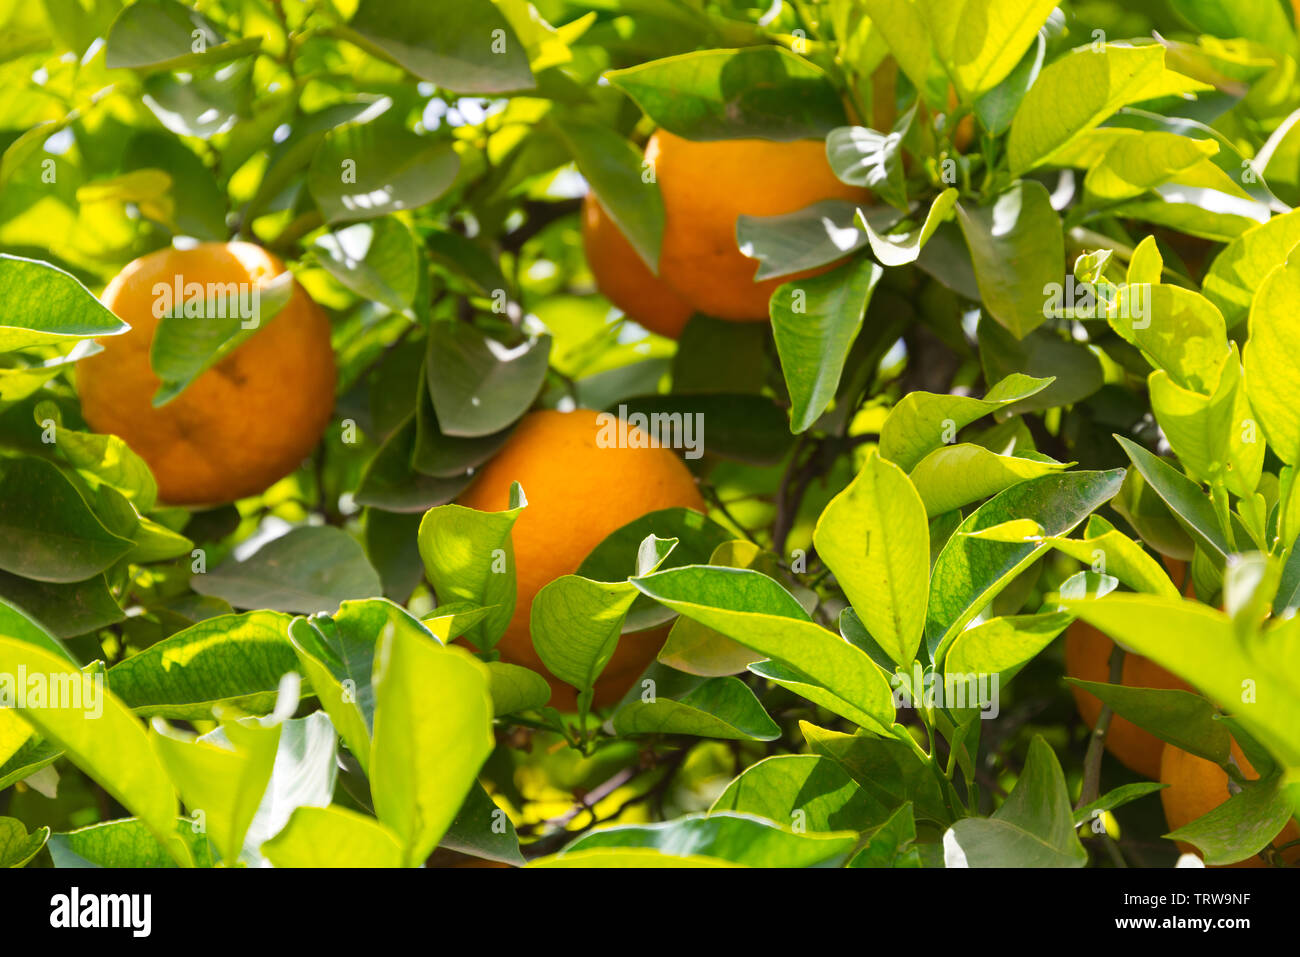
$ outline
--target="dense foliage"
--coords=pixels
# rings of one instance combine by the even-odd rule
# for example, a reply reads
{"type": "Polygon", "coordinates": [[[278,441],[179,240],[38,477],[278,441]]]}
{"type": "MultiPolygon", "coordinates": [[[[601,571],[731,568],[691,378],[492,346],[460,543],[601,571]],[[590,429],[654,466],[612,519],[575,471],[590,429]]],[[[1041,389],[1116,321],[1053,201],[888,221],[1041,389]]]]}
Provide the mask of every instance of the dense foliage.
{"type": "MultiPolygon", "coordinates": [[[[50,0],[0,3],[0,862],[11,866],[580,864],[939,866],[1172,866],[1178,856],[1154,781],[1106,753],[1106,730],[1120,717],[1225,774],[1222,798],[1174,835],[1209,864],[1293,861],[1284,831],[1300,804],[1300,256],[1300,96],[1296,13],[1280,0],[799,0],[762,4],[733,0],[50,0]],[[250,240],[280,256],[329,317],[338,371],[334,415],[306,463],[258,495],[211,508],[168,504],[138,451],[85,422],[76,366],[126,325],[95,298],[129,261],[174,242],[250,240]],[[454,504],[530,409],[576,407],[703,422],[702,455],[685,457],[709,510],[659,509],[612,534],[532,605],[532,645],[551,673],[578,691],[574,714],[548,706],[548,681],[496,654],[515,602],[512,526],[529,504],[526,482],[503,512],[454,504]],[[599,294],[582,247],[579,203],[589,189],[652,272],[672,221],[642,147],[656,128],[689,141],[821,141],[834,176],[870,200],[824,199],[780,215],[740,216],[734,241],[776,287],[765,323],[693,315],[676,342],[637,326],[599,294]],[[616,705],[595,705],[592,690],[623,635],[672,622],[658,658],[616,705]],[[1061,635],[1090,625],[1119,643],[1102,674],[1066,682],[1061,635]],[[1145,659],[1177,680],[1163,688],[1125,683],[1125,656],[1145,659]],[[1096,735],[1077,715],[1072,687],[1102,700],[1096,735]],[[61,687],[76,704],[27,694],[61,687]]],[[[167,317],[150,353],[165,404],[251,333],[167,317]]]]}

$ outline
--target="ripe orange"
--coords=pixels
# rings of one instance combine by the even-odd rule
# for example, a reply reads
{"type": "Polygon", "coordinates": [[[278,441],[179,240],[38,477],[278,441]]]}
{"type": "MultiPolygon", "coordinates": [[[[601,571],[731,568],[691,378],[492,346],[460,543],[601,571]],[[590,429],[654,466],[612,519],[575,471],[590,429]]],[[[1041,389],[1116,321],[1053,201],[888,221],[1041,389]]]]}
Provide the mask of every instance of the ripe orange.
{"type": "Polygon", "coordinates": [[[738,215],[772,216],[796,211],[822,199],[842,199],[863,203],[870,199],[870,191],[844,184],[833,175],[822,140],[783,142],[755,139],[691,142],[661,129],[648,141],[645,156],[655,172],[665,208],[665,227],[660,259],[660,274],[694,309],[724,320],[759,321],[769,319],[768,298],[782,282],[817,275],[832,268],[832,264],[787,276],[754,282],[759,262],[743,255],[737,247],[736,231],[738,215]]]}
{"type": "Polygon", "coordinates": [[[161,500],[174,504],[217,504],[255,494],[295,469],[318,441],[332,414],[336,374],[328,318],[296,283],[290,299],[271,321],[165,405],[154,409],[151,401],[160,384],[150,365],[150,348],[159,320],[153,312],[160,292],[154,285],[238,283],[247,291],[262,286],[285,271],[284,263],[268,252],[247,242],[204,243],[189,249],[165,248],[129,263],[104,290],[103,303],[132,327],[126,334],[102,340],[103,351],[77,363],[77,381],[84,417],[96,432],[117,434],[148,463],[157,481],[161,500]]]}
{"type": "MultiPolygon", "coordinates": [[[[1066,675],[1077,679],[1105,683],[1109,682],[1109,660],[1114,644],[1110,638],[1085,622],[1076,620],[1067,631],[1065,646],[1066,675]]],[[[1106,738],[1106,749],[1128,768],[1150,779],[1159,778],[1163,741],[1117,714],[1113,714],[1106,738]]],[[[1129,653],[1124,658],[1121,683],[1129,687],[1193,690],[1188,684],[1145,657],[1129,653]]],[[[1072,685],[1071,689],[1079,713],[1089,727],[1095,727],[1101,710],[1101,701],[1089,692],[1072,685]]],[[[1176,583],[1181,579],[1186,564],[1168,559],[1165,563],[1176,583]]]]}
{"type": "MultiPolygon", "coordinates": [[[[508,509],[511,483],[520,482],[528,502],[512,529],[517,584],[515,613],[497,647],[503,660],[548,674],[533,646],[529,627],[532,601],[541,588],[558,577],[575,572],[592,549],[614,531],[648,512],[673,507],[706,510],[691,474],[673,452],[665,448],[602,448],[596,443],[600,428],[597,411],[582,410],[566,413],[548,410],[528,414],[500,452],[487,464],[458,500],[461,505],[487,511],[508,509]]],[[[597,707],[616,702],[654,658],[666,637],[666,627],[622,635],[614,655],[596,684],[594,700],[597,707]]],[[[552,705],[562,710],[576,709],[576,689],[551,677],[552,705]]],[[[629,425],[629,443],[641,434],[629,425]]]]}
{"type": "MultiPolygon", "coordinates": [[[[1160,794],[1169,831],[1174,831],[1201,817],[1230,798],[1229,777],[1220,766],[1167,743],[1163,749],[1159,780],[1168,785],[1160,794]]],[[[1259,777],[1234,739],[1231,743],[1232,756],[1249,781],[1259,777]]],[[[1293,818],[1273,842],[1275,847],[1300,839],[1300,829],[1293,818]]],[[[1265,867],[1267,862],[1257,855],[1246,860],[1225,866],[1237,868],[1265,867]]],[[[1293,848],[1283,854],[1286,863],[1294,865],[1300,859],[1300,848],[1293,848]]],[[[1185,853],[1198,853],[1192,845],[1179,841],[1178,846],[1185,853]]]]}
{"type": "Polygon", "coordinates": [[[693,311],[665,282],[652,273],[594,195],[588,192],[582,206],[582,235],[585,254],[600,292],[629,317],[650,331],[674,339],[678,338],[693,311]]]}

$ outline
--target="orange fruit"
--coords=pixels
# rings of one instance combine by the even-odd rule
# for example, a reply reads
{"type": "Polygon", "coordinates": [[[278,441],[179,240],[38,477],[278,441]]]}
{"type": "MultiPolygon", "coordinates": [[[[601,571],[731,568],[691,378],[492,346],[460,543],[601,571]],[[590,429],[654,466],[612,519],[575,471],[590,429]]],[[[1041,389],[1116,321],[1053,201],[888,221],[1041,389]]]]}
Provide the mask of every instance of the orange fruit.
{"type": "MultiPolygon", "coordinates": [[[[669,448],[602,447],[597,443],[602,423],[593,409],[564,412],[546,410],[526,415],[500,452],[483,469],[458,500],[460,505],[486,511],[507,510],[511,483],[519,481],[529,504],[519,514],[512,531],[516,573],[516,603],[513,616],[497,647],[504,661],[529,667],[547,676],[552,689],[551,704],[563,711],[576,709],[576,689],[550,676],[531,642],[530,617],[533,598],[550,581],[575,572],[589,553],[612,532],[647,513],[671,507],[687,507],[703,512],[705,507],[694,480],[682,461],[669,448]]],[[[621,636],[616,651],[595,685],[594,704],[599,707],[618,701],[659,652],[668,631],[667,626],[621,636]]],[[[627,426],[629,447],[647,438],[632,426],[627,426]]]]}
{"type": "MultiPolygon", "coordinates": [[[[1166,819],[1170,831],[1176,830],[1207,814],[1230,798],[1228,774],[1217,764],[1189,753],[1171,744],[1166,744],[1163,749],[1159,780],[1167,785],[1160,793],[1166,819]]],[[[1234,739],[1230,746],[1232,756],[1248,781],[1259,777],[1234,739]]],[[[1300,839],[1300,829],[1293,818],[1273,841],[1274,846],[1281,846],[1300,839]]],[[[1266,867],[1268,862],[1258,855],[1227,866],[1237,868],[1266,867]]],[[[1292,848],[1283,854],[1286,863],[1294,865],[1300,859],[1300,848],[1292,848]]],[[[1178,847],[1185,853],[1200,853],[1191,845],[1179,840],[1178,847]]]]}
{"type": "MultiPolygon", "coordinates": [[[[1106,740],[1106,749],[1129,769],[1152,780],[1159,778],[1162,752],[1165,742],[1117,714],[1112,714],[1106,740]]],[[[1075,621],[1067,630],[1065,645],[1066,675],[1077,679],[1103,683],[1109,683],[1109,659],[1115,643],[1107,636],[1084,621],[1075,621]]],[[[1123,662],[1121,684],[1130,687],[1169,689],[1192,691],[1191,686],[1157,664],[1139,655],[1127,653],[1123,662]]],[[[1080,715],[1089,727],[1095,728],[1102,706],[1100,699],[1079,687],[1070,685],[1080,715]]],[[[1186,563],[1166,559],[1165,563],[1175,583],[1181,580],[1186,563]]]]}
{"type": "Polygon", "coordinates": [[[601,293],[629,317],[650,331],[674,339],[678,339],[693,310],[664,282],[652,273],[593,193],[588,193],[583,202],[582,213],[582,238],[587,261],[601,293]]]}
{"type": "Polygon", "coordinates": [[[821,140],[782,142],[757,139],[690,141],[660,129],[648,141],[644,155],[654,170],[665,208],[665,227],[660,259],[660,274],[693,309],[724,320],[761,321],[769,318],[768,301],[777,286],[792,279],[811,277],[832,269],[835,263],[786,276],[754,282],[759,263],[739,252],[735,233],[739,215],[770,216],[793,212],[824,199],[842,199],[862,203],[869,201],[870,191],[841,183],[832,172],[821,140]]]}
{"type": "MultiPolygon", "coordinates": [[[[253,243],[204,243],[188,249],[164,248],[132,261],[110,283],[102,296],[103,304],[132,327],[126,334],[101,340],[103,351],[77,363],[77,383],[85,419],[96,432],[116,434],[147,462],[157,481],[161,501],[174,504],[217,504],[253,495],[294,470],[317,443],[332,414],[336,373],[328,318],[296,282],[289,300],[270,322],[196,379],[172,401],[156,409],[151,402],[160,384],[150,365],[150,349],[159,320],[162,287],[236,283],[246,304],[254,291],[285,271],[284,263],[253,243]]],[[[185,300],[208,296],[184,291],[185,300]]]]}

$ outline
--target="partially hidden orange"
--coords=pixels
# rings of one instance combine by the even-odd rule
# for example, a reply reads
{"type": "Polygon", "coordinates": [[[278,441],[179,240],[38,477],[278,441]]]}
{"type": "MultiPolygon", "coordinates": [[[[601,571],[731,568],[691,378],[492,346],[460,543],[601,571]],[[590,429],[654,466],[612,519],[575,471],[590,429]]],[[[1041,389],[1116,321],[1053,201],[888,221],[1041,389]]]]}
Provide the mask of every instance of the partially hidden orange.
{"type": "MultiPolygon", "coordinates": [[[[151,367],[150,349],[162,315],[181,304],[171,290],[179,289],[185,301],[200,295],[208,302],[210,290],[236,290],[246,305],[260,301],[261,288],[285,271],[285,264],[266,250],[247,242],[230,242],[161,249],[131,262],[109,283],[102,296],[103,303],[132,328],[125,334],[100,340],[104,350],[77,364],[77,385],[85,419],[96,432],[116,434],[147,462],[156,479],[161,501],[173,504],[219,504],[256,494],[297,468],[318,442],[332,414],[336,373],[328,318],[295,281],[289,301],[265,326],[206,371],[170,402],[155,408],[151,402],[161,383],[151,367]]],[[[184,321],[208,321],[197,316],[184,321]]]]}
{"type": "Polygon", "coordinates": [[[582,205],[582,234],[585,255],[600,292],[630,318],[652,332],[674,339],[678,338],[692,313],[691,307],[665,282],[654,275],[593,193],[588,193],[582,205]]]}
{"type": "MultiPolygon", "coordinates": [[[[626,425],[626,448],[600,442],[604,420],[593,410],[566,412],[547,410],[527,414],[500,452],[483,469],[457,501],[465,507],[497,512],[509,507],[509,489],[519,481],[528,502],[511,530],[516,570],[516,604],[511,621],[497,646],[504,661],[529,667],[547,676],[552,689],[551,705],[570,712],[576,708],[576,689],[548,673],[531,640],[530,621],[533,599],[546,584],[564,575],[574,573],[593,548],[613,532],[648,512],[680,506],[703,512],[706,508],[691,474],[673,451],[659,447],[635,447],[650,440],[632,425],[626,425]]],[[[667,634],[666,626],[621,636],[616,651],[595,685],[594,704],[598,707],[617,702],[655,657],[667,634]]]]}
{"type": "Polygon", "coordinates": [[[654,170],[664,203],[665,221],[659,273],[693,309],[721,319],[739,321],[761,321],[769,318],[769,299],[779,284],[829,271],[836,263],[755,282],[759,262],[742,254],[737,244],[737,222],[740,215],[764,217],[794,212],[820,200],[839,199],[866,204],[871,192],[842,183],[834,174],[827,159],[824,141],[808,139],[785,142],[749,138],[712,141],[690,141],[661,128],[648,141],[644,157],[654,170]]]}

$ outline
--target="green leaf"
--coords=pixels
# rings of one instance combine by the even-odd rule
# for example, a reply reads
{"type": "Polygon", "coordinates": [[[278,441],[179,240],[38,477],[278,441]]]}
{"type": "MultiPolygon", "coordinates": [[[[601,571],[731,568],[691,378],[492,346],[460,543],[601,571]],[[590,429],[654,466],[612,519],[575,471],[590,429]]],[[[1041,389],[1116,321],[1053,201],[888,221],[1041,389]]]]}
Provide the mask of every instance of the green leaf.
{"type": "Polygon", "coordinates": [[[810,61],[776,46],[753,46],[732,50],[705,50],[655,60],[605,74],[611,83],[629,95],[657,125],[691,141],[754,137],[784,141],[808,138],[823,139],[832,129],[844,125],[845,114],[837,92],[825,73],[810,61]]]}
{"type": "Polygon", "coordinates": [[[1164,741],[1216,764],[1224,764],[1228,760],[1231,738],[1213,705],[1202,696],[1181,690],[1142,688],[1093,682],[1067,677],[1067,681],[1097,697],[1114,712],[1164,741]]]}
{"type": "Polygon", "coordinates": [[[232,721],[223,724],[226,743],[216,743],[171,729],[161,719],[155,719],[151,739],[152,746],[191,812],[202,811],[205,828],[222,859],[228,866],[236,863],[243,847],[244,839],[271,777],[280,735],[280,725],[265,726],[232,721]]]}
{"type": "Polygon", "coordinates": [[[1230,242],[1214,260],[1203,279],[1202,291],[1221,311],[1228,327],[1232,328],[1247,318],[1254,295],[1273,270],[1286,263],[1289,253],[1300,241],[1300,210],[1294,210],[1245,231],[1230,242]]]}
{"type": "Polygon", "coordinates": [[[1043,163],[1081,134],[1092,129],[1123,106],[1145,100],[1205,90],[1209,87],[1165,69],[1165,50],[1161,45],[1129,46],[1108,41],[1099,51],[1091,48],[1078,49],[1045,67],[1025,98],[1011,126],[1007,147],[1012,177],[1043,163]]]}
{"type": "Polygon", "coordinates": [[[1002,491],[1022,481],[1065,469],[1069,464],[994,453],[983,447],[969,443],[960,443],[933,450],[913,468],[910,477],[924,504],[926,515],[932,518],[1002,491]]]}
{"type": "Polygon", "coordinates": [[[938,57],[963,100],[968,102],[994,87],[1011,73],[1055,6],[1053,0],[966,0],[956,3],[945,0],[918,0],[916,7],[927,24],[938,57]]]}
{"type": "Polygon", "coordinates": [[[1132,539],[1117,530],[1100,515],[1094,514],[1089,519],[1083,539],[1056,537],[1046,540],[1053,547],[1103,574],[1110,575],[1134,590],[1174,598],[1180,596],[1179,588],[1172,582],[1162,566],[1148,554],[1132,539]]]}
{"type": "Polygon", "coordinates": [[[1167,132],[1149,131],[1139,136],[1118,137],[1099,162],[1090,168],[1084,180],[1084,192],[1099,205],[1137,197],[1193,168],[1219,151],[1219,145],[1212,139],[1196,139],[1167,132]]]}
{"type": "Polygon", "coordinates": [[[1075,825],[1079,826],[1093,819],[1102,812],[1110,811],[1152,793],[1157,792],[1168,786],[1160,782],[1134,782],[1111,790],[1094,801],[1076,809],[1074,813],[1075,825]]]}
{"type": "Polygon", "coordinates": [[[419,449],[419,424],[413,410],[384,443],[365,467],[355,497],[355,503],[397,513],[421,513],[432,506],[444,504],[459,495],[468,485],[473,477],[470,473],[444,478],[424,474],[415,470],[413,462],[419,449]]]}
{"type": "Polygon", "coordinates": [[[1296,328],[1294,307],[1300,286],[1300,257],[1292,255],[1265,278],[1259,287],[1250,310],[1249,339],[1244,351],[1246,393],[1270,447],[1281,460],[1290,465],[1300,464],[1300,378],[1300,365],[1296,351],[1300,346],[1300,331],[1296,328]]]}
{"type": "Polygon", "coordinates": [[[114,534],[100,522],[71,481],[53,463],[30,456],[0,459],[0,570],[44,582],[63,583],[79,582],[100,573],[132,550],[134,542],[114,534]]]}
{"type": "Polygon", "coordinates": [[[886,677],[864,653],[810,620],[795,598],[773,580],[755,571],[694,566],[664,571],[633,580],[637,589],[678,612],[794,669],[874,720],[880,731],[893,725],[894,705],[886,677]]]}
{"type": "MultiPolygon", "coordinates": [[[[833,199],[818,201],[793,212],[771,216],[738,215],[736,223],[737,248],[747,257],[758,260],[759,265],[754,277],[756,281],[793,274],[839,261],[867,244],[867,236],[856,226],[859,207],[850,201],[833,199]]],[[[898,211],[885,207],[867,207],[861,214],[882,230],[897,222],[898,211]]]]}
{"type": "Polygon", "coordinates": [[[829,503],[817,522],[813,538],[817,552],[830,569],[870,634],[896,663],[906,666],[912,662],[921,640],[926,611],[926,594],[929,587],[929,531],[924,502],[903,470],[872,449],[854,482],[829,503]]]}
{"type": "Polygon", "coordinates": [[[1036,560],[1047,546],[1040,543],[1007,543],[982,540],[971,535],[1013,519],[1027,519],[1037,522],[1050,535],[1064,535],[1118,492],[1123,476],[1123,470],[1085,471],[1049,474],[1011,487],[980,507],[963,521],[933,565],[926,632],[928,647],[933,658],[940,661],[949,643],[1012,579],[1036,560]]]}
{"type": "Polygon", "coordinates": [[[1196,484],[1154,454],[1125,438],[1116,436],[1118,442],[1148,485],[1169,508],[1182,526],[1202,548],[1222,561],[1232,552],[1210,499],[1196,484]]]}
{"type": "MultiPolygon", "coordinates": [[[[177,868],[176,863],[144,822],[133,817],[93,824],[70,832],[51,834],[48,845],[55,868],[177,868]]],[[[175,840],[183,844],[197,867],[213,867],[214,861],[206,834],[195,829],[195,822],[188,818],[177,818],[174,823],[175,840]]]]}
{"type": "Polygon", "coordinates": [[[678,856],[647,848],[608,849],[603,847],[571,853],[563,853],[531,861],[527,867],[550,869],[589,869],[600,868],[616,869],[639,868],[728,868],[740,866],[720,859],[700,856],[678,856]]]}
{"type": "Polygon", "coordinates": [[[70,664],[78,665],[77,661],[58,638],[51,634],[38,622],[27,615],[23,610],[0,598],[0,634],[15,640],[24,641],[42,648],[46,651],[66,659],[70,664]]]}
{"type": "Polygon", "coordinates": [[[147,132],[135,135],[128,145],[123,163],[125,170],[160,169],[169,176],[171,183],[168,196],[174,205],[169,224],[175,232],[202,240],[220,242],[226,239],[227,199],[212,170],[178,138],[159,133],[147,132]]]}
{"type": "Polygon", "coordinates": [[[147,464],[120,437],[76,430],[63,425],[61,412],[56,403],[46,400],[37,403],[33,411],[36,423],[53,434],[55,446],[66,461],[80,472],[117,489],[142,511],[150,511],[157,502],[157,485],[147,464]]]}
{"type": "Polygon", "coordinates": [[[875,736],[864,732],[851,735],[822,729],[805,721],[800,721],[800,728],[812,752],[833,760],[841,766],[866,793],[891,812],[909,802],[915,805],[916,818],[948,825],[952,818],[932,767],[922,761],[913,749],[897,738],[875,736]]]}
{"type": "Polygon", "coordinates": [[[519,505],[503,512],[484,512],[453,504],[439,506],[429,510],[421,521],[418,537],[419,550],[429,581],[443,602],[464,602],[489,609],[488,615],[465,634],[481,650],[490,650],[501,637],[514,612],[516,571],[511,532],[523,504],[521,489],[518,494],[519,505]]]}
{"type": "Polygon", "coordinates": [[[780,286],[772,296],[769,306],[776,345],[792,404],[790,431],[797,434],[806,431],[822,414],[835,396],[849,351],[861,327],[872,292],[883,273],[880,267],[864,257],[859,257],[834,270],[816,277],[795,280],[780,286]]]}
{"type": "Polygon", "coordinates": [[[307,179],[308,189],[328,224],[374,219],[393,213],[422,207],[445,193],[455,182],[461,163],[450,142],[422,136],[388,122],[346,124],[330,131],[313,157],[307,179]]]}
{"type": "Polygon", "coordinates": [[[626,704],[613,716],[614,731],[621,736],[637,734],[683,734],[716,739],[773,741],[780,737],[781,729],[769,716],[748,686],[735,677],[716,677],[705,681],[677,700],[657,697],[649,701],[637,699],[626,704]]]}
{"type": "Polygon", "coordinates": [[[273,706],[282,676],[297,669],[297,660],[287,638],[290,616],[270,611],[257,611],[239,615],[223,615],[203,620],[114,665],[108,672],[113,692],[138,715],[185,720],[210,720],[216,707],[223,706],[251,712],[268,712],[273,706]]]}
{"type": "Polygon", "coordinates": [[[637,594],[636,589],[627,582],[607,583],[595,582],[577,575],[565,575],[546,584],[533,599],[530,620],[534,647],[548,670],[557,677],[582,691],[590,690],[616,650],[626,614],[637,594]]]}
{"type": "Polygon", "coordinates": [[[251,289],[206,298],[172,302],[156,327],[150,347],[150,366],[161,383],[151,402],[155,408],[165,405],[186,389],[197,377],[220,362],[273,320],[295,294],[306,295],[296,288],[292,274],[286,271],[253,285],[251,289]]]}
{"type": "Polygon", "coordinates": [[[104,575],[99,575],[81,582],[66,584],[40,582],[0,571],[0,597],[25,611],[37,620],[55,636],[65,639],[75,637],[122,621],[126,616],[110,590],[104,575]]]}
{"type": "Polygon", "coordinates": [[[977,332],[981,363],[987,380],[991,381],[1017,373],[1051,380],[1050,385],[1009,408],[1006,414],[1019,414],[1070,405],[1089,397],[1102,388],[1104,381],[1102,366],[1096,355],[1083,343],[1064,338],[1055,330],[1040,327],[1021,340],[996,322],[980,321],[977,332]]]}
{"type": "MultiPolygon", "coordinates": [[[[0,636],[0,675],[27,674],[29,690],[37,677],[50,696],[37,706],[32,699],[12,704],[23,719],[48,740],[61,748],[75,765],[106,790],[116,800],[143,820],[178,863],[190,863],[187,849],[176,837],[172,825],[178,811],[175,792],[166,772],[152,750],[149,738],[140,722],[117,696],[105,689],[102,673],[94,676],[81,672],[63,659],[29,643],[0,636]]],[[[14,694],[11,682],[6,694],[14,694]]]]}
{"type": "Polygon", "coordinates": [[[249,37],[228,43],[212,22],[199,12],[173,0],[159,0],[151,3],[132,5],[124,8],[111,25],[106,40],[105,66],[109,68],[155,68],[173,70],[187,69],[229,61],[250,53],[261,45],[260,37],[249,37]]]}
{"type": "Polygon", "coordinates": [[[944,836],[945,863],[950,867],[1082,867],[1087,861],[1087,854],[1076,836],[1072,810],[1063,772],[1052,749],[1041,736],[1036,736],[1031,744],[1026,765],[1010,795],[991,818],[966,818],[956,823],[944,836]]]}
{"type": "Polygon", "coordinates": [[[664,823],[639,825],[616,825],[599,828],[579,837],[565,848],[563,855],[603,848],[634,848],[655,849],[675,857],[699,856],[716,858],[745,866],[786,867],[835,866],[844,861],[858,839],[856,834],[847,832],[799,833],[756,816],[727,811],[686,815],[664,823]]]}
{"type": "Polygon", "coordinates": [[[14,818],[0,817],[0,868],[20,868],[26,865],[45,845],[50,835],[50,829],[44,826],[29,834],[24,823],[14,818]]]}
{"type": "Polygon", "coordinates": [[[361,0],[349,26],[339,34],[375,55],[399,65],[417,77],[459,94],[493,94],[534,88],[535,83],[526,50],[500,10],[489,0],[465,0],[452,5],[435,7],[417,0],[361,0]]]}
{"type": "Polygon", "coordinates": [[[452,436],[474,437],[498,432],[515,422],[534,402],[545,376],[551,345],[551,336],[533,338],[513,347],[507,347],[466,322],[436,321],[430,332],[430,351],[427,367],[428,388],[442,433],[452,436]]]}
{"type": "Polygon", "coordinates": [[[863,6],[874,28],[879,30],[902,71],[927,101],[934,105],[939,103],[947,83],[938,64],[934,62],[932,39],[920,6],[916,3],[897,0],[863,0],[863,6]]]}
{"type": "Polygon", "coordinates": [[[879,450],[882,457],[894,462],[906,471],[910,471],[930,452],[952,441],[960,429],[984,416],[998,411],[1040,392],[1051,384],[1051,380],[1037,379],[1022,374],[1012,374],[996,383],[982,400],[968,396],[938,394],[918,391],[906,393],[890,411],[881,428],[879,450]]]}
{"type": "Polygon", "coordinates": [[[920,851],[912,846],[916,839],[916,824],[912,805],[908,802],[899,808],[882,824],[873,830],[867,844],[847,865],[854,868],[915,867],[922,866],[920,851]]]}
{"type": "Polygon", "coordinates": [[[303,806],[295,810],[287,826],[271,840],[262,845],[262,853],[276,868],[395,868],[403,866],[403,851],[396,834],[373,818],[339,806],[321,807],[303,806]]]}
{"type": "Polygon", "coordinates": [[[889,812],[859,787],[837,762],[820,755],[786,754],[764,758],[733,779],[709,810],[710,815],[724,810],[753,815],[815,832],[843,830],[861,831],[886,818],[889,812]]]}
{"type": "Polygon", "coordinates": [[[415,319],[413,304],[420,286],[419,275],[422,264],[415,240],[409,228],[398,217],[386,216],[372,222],[355,224],[318,237],[311,245],[318,263],[336,279],[359,297],[379,303],[396,313],[415,319]]]}
{"type": "Polygon", "coordinates": [[[1161,369],[1147,379],[1152,408],[1166,438],[1191,478],[1209,484],[1220,482],[1239,496],[1250,497],[1260,482],[1265,451],[1264,442],[1260,441],[1248,399],[1243,388],[1243,371],[1235,342],[1230,349],[1208,396],[1179,386],[1161,369]]]}
{"type": "Polygon", "coordinates": [[[198,593],[224,598],[237,608],[262,608],[301,613],[334,612],[343,600],[367,598],[380,594],[383,586],[359,543],[350,534],[331,526],[301,526],[266,544],[244,561],[229,560],[212,570],[191,580],[191,585],[198,593]]]}
{"type": "Polygon", "coordinates": [[[645,183],[642,178],[642,152],[614,130],[600,124],[555,118],[554,128],[568,147],[579,170],[605,211],[653,274],[657,275],[659,255],[664,226],[664,209],[661,195],[654,183],[645,183]]]}
{"type": "Polygon", "coordinates": [[[396,834],[402,847],[402,864],[420,867],[451,824],[494,744],[488,670],[464,649],[443,646],[405,630],[390,629],[381,634],[374,670],[375,707],[373,741],[370,762],[370,780],[373,803],[378,819],[396,834]]]}
{"type": "Polygon", "coordinates": [[[417,641],[435,641],[423,624],[398,605],[381,598],[363,601],[343,602],[337,614],[294,619],[289,629],[289,637],[302,669],[339,735],[365,771],[369,769],[375,702],[373,679],[376,645],[381,635],[397,630],[417,641]]]}
{"type": "Polygon", "coordinates": [[[1046,289],[1053,283],[1060,282],[1065,253],[1061,222],[1043,185],[1035,181],[1019,181],[996,198],[992,205],[978,208],[957,204],[958,221],[970,251],[982,300],[990,315],[1018,339],[1022,339],[1046,319],[1046,289]]]}
{"type": "Polygon", "coordinates": [[[901,116],[889,134],[858,126],[841,127],[831,131],[827,138],[826,149],[828,160],[837,178],[846,184],[867,188],[890,204],[902,210],[907,210],[907,201],[902,144],[915,116],[914,107],[901,116]]]}
{"type": "Polygon", "coordinates": [[[1120,288],[1114,308],[1109,311],[1108,321],[1112,329],[1131,344],[1139,348],[1154,367],[1166,370],[1176,384],[1208,395],[1229,352],[1223,316],[1206,298],[1193,291],[1170,285],[1156,285],[1149,287],[1125,286],[1120,288]]]}
{"type": "Polygon", "coordinates": [[[540,708],[549,700],[551,693],[549,685],[541,675],[527,668],[498,661],[487,662],[490,681],[490,690],[495,717],[540,708]]]}
{"type": "MultiPolygon", "coordinates": [[[[657,660],[678,671],[705,677],[718,677],[743,672],[749,666],[763,657],[731,639],[689,618],[677,617],[657,660]]],[[[717,546],[707,559],[697,564],[735,568],[751,568],[780,581],[783,575],[777,556],[746,540],[727,540],[717,546]]],[[[674,564],[681,547],[680,543],[665,564],[674,564]]],[[[644,595],[637,600],[649,601],[644,595]]]]}
{"type": "Polygon", "coordinates": [[[500,809],[479,783],[475,783],[456,818],[444,836],[440,845],[476,857],[517,866],[525,863],[514,826],[504,811],[500,809]]]}
{"type": "Polygon", "coordinates": [[[970,627],[958,634],[944,659],[943,668],[945,675],[994,675],[1009,671],[1028,661],[1049,645],[1070,623],[1071,616],[1059,613],[1013,616],[992,618],[970,627]]]}
{"type": "MultiPolygon", "coordinates": [[[[621,582],[636,574],[640,548],[649,535],[662,540],[676,539],[676,544],[660,564],[660,568],[711,563],[718,550],[731,539],[731,532],[701,513],[689,508],[675,507],[646,513],[611,533],[586,556],[574,574],[599,582],[621,582]]],[[[672,620],[672,613],[644,596],[638,595],[628,612],[623,625],[623,633],[643,631],[672,620]]]]}
{"type": "Polygon", "coordinates": [[[958,199],[958,189],[949,188],[937,196],[932,203],[921,227],[899,234],[881,235],[859,210],[859,223],[866,232],[874,255],[881,264],[888,267],[896,267],[916,262],[926,244],[938,228],[949,216],[958,199]]]}
{"type": "Polygon", "coordinates": [[[1206,864],[1210,866],[1221,866],[1246,860],[1265,848],[1278,834],[1292,817],[1292,809],[1277,777],[1265,781],[1248,783],[1238,792],[1206,814],[1165,836],[1171,839],[1185,841],[1194,845],[1203,852],[1206,864]]]}

